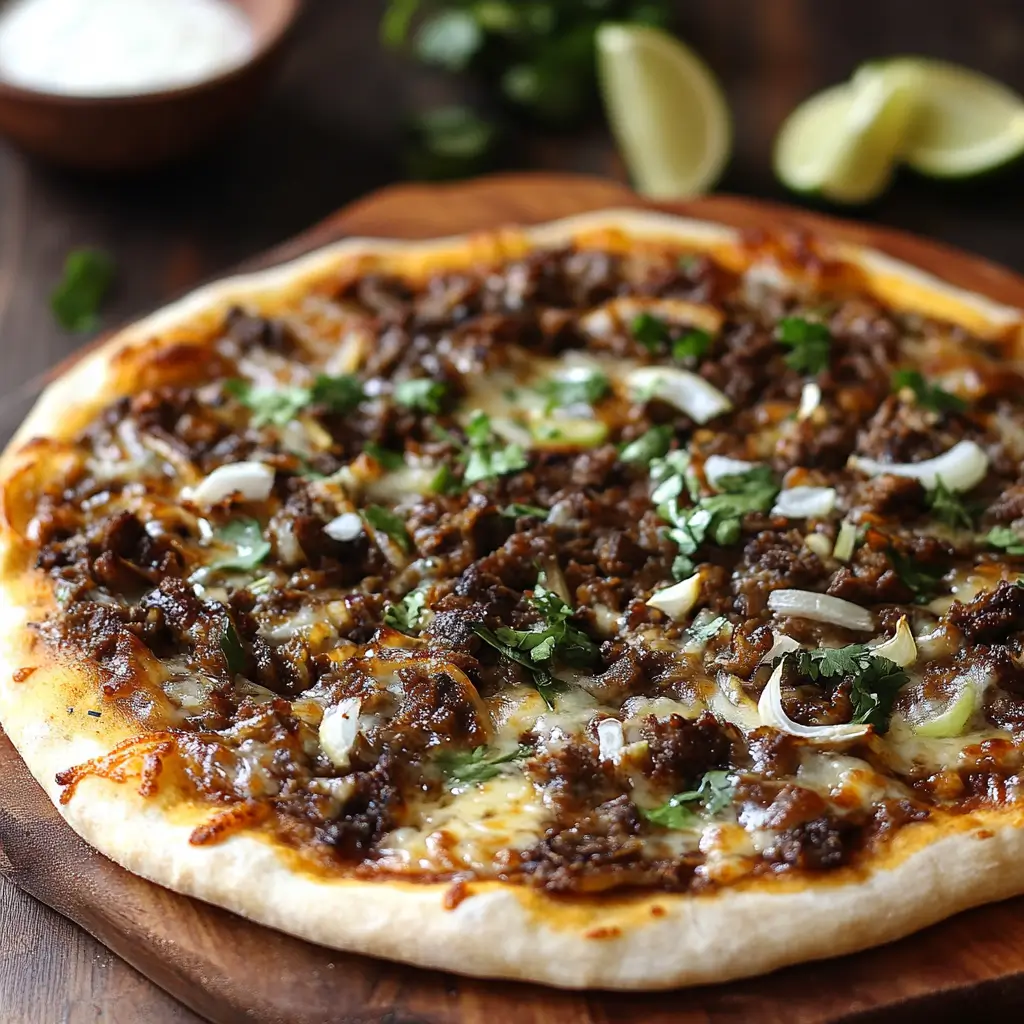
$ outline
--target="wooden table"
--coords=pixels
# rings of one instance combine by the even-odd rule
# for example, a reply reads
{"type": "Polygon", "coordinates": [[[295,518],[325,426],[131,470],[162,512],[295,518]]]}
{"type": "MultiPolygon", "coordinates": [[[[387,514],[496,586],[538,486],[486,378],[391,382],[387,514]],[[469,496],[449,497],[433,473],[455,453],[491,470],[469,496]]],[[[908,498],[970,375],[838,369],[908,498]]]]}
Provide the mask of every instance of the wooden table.
{"type": "MultiPolygon", "coordinates": [[[[106,310],[106,321],[116,325],[292,234],[358,195],[400,177],[401,119],[418,104],[456,96],[458,87],[378,50],[375,33],[379,5],[369,0],[310,0],[290,57],[271,96],[246,125],[189,165],[130,182],[80,180],[37,165],[0,144],[0,393],[18,390],[83,341],[59,331],[49,314],[46,300],[68,248],[91,243],[112,251],[120,268],[117,290],[106,310]]],[[[845,77],[859,61],[885,53],[920,52],[970,64],[1024,90],[1024,13],[1019,0],[935,0],[926,6],[915,0],[679,0],[679,31],[708,59],[726,85],[736,122],[736,156],[723,184],[724,190],[782,199],[786,196],[770,175],[770,142],[781,119],[805,94],[845,77]]],[[[0,1008],[8,1024],[184,1024],[197,1019],[74,926],[3,881],[0,851],[0,1008]]],[[[903,176],[886,197],[859,216],[937,237],[1024,270],[1024,165],[981,183],[949,186],[903,176]]],[[[518,165],[619,174],[619,167],[599,128],[568,137],[524,136],[518,165]]],[[[6,436],[26,407],[16,399],[0,402],[0,431],[6,436]]]]}

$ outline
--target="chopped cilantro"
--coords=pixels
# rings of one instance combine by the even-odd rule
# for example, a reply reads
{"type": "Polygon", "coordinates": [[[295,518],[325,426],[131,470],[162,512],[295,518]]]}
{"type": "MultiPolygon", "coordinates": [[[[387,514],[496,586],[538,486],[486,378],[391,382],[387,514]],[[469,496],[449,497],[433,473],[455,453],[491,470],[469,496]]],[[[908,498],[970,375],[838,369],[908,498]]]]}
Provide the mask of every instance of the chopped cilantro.
{"type": "Polygon", "coordinates": [[[50,296],[51,310],[62,328],[76,332],[87,332],[95,329],[98,322],[98,310],[111,285],[114,275],[114,264],[112,258],[101,250],[85,248],[71,251],[65,259],[62,278],[50,296]]]}
{"type": "Polygon", "coordinates": [[[363,451],[377,462],[383,468],[390,471],[400,469],[405,465],[403,453],[384,448],[373,442],[369,442],[364,445],[363,451]]]}
{"type": "Polygon", "coordinates": [[[670,344],[671,340],[667,325],[662,319],[644,311],[635,317],[631,325],[631,332],[635,340],[650,351],[654,352],[670,344]]]}
{"type": "Polygon", "coordinates": [[[943,569],[920,565],[909,556],[902,553],[894,547],[890,546],[888,553],[894,569],[901,580],[913,593],[915,604],[926,604],[935,597],[942,577],[946,574],[943,569]]]}
{"type": "Polygon", "coordinates": [[[525,504],[513,503],[502,509],[500,514],[507,518],[515,519],[521,517],[533,517],[546,519],[549,513],[549,510],[536,506],[525,504]]]}
{"type": "Polygon", "coordinates": [[[237,400],[252,411],[252,426],[257,428],[270,424],[282,426],[294,419],[297,414],[308,405],[311,399],[310,389],[299,387],[267,388],[254,386],[250,381],[239,379],[232,379],[224,382],[223,387],[224,392],[237,400]]]}
{"type": "Polygon", "coordinates": [[[423,618],[426,598],[425,589],[420,586],[405,595],[399,602],[388,605],[383,618],[384,624],[406,633],[412,633],[417,631],[423,618]]]}
{"type": "Polygon", "coordinates": [[[229,620],[220,639],[220,646],[225,658],[228,670],[233,675],[240,674],[245,670],[246,662],[246,654],[238,634],[233,624],[229,620]]]}
{"type": "Polygon", "coordinates": [[[518,444],[501,442],[492,431],[489,417],[481,411],[476,411],[465,428],[468,444],[462,451],[465,464],[463,483],[467,487],[478,482],[503,476],[526,468],[528,461],[522,449],[518,444]]]}
{"type": "Polygon", "coordinates": [[[897,693],[909,680],[907,673],[898,665],[886,658],[875,655],[864,645],[852,644],[841,648],[794,652],[785,656],[792,660],[800,674],[816,682],[821,679],[849,679],[851,684],[851,697],[854,712],[851,722],[871,724],[880,733],[887,731],[890,714],[897,693]]]}
{"type": "Polygon", "coordinates": [[[235,554],[215,561],[209,565],[209,571],[227,570],[250,571],[263,561],[270,552],[271,544],[264,538],[260,523],[255,519],[244,517],[231,520],[216,532],[217,538],[226,545],[235,546],[235,554]]]}
{"type": "Polygon", "coordinates": [[[257,428],[269,424],[283,426],[292,420],[301,411],[312,404],[323,405],[329,412],[342,413],[352,410],[365,396],[362,385],[358,378],[350,375],[332,376],[319,374],[311,387],[284,387],[274,388],[256,387],[249,380],[233,379],[224,382],[223,390],[253,412],[252,425],[257,428]]]}
{"type": "Polygon", "coordinates": [[[361,510],[361,514],[364,520],[375,532],[383,533],[391,539],[403,552],[408,553],[412,552],[412,542],[402,518],[386,508],[378,505],[370,505],[361,510]]]}
{"type": "Polygon", "coordinates": [[[674,434],[673,429],[668,425],[652,427],[639,437],[623,446],[619,453],[620,461],[631,464],[650,465],[653,460],[662,458],[668,453],[674,434]]]}
{"type": "Polygon", "coordinates": [[[828,367],[832,337],[827,325],[799,317],[792,316],[781,319],[777,326],[776,337],[780,344],[790,349],[786,359],[787,364],[796,371],[810,375],[816,375],[828,367]]]}
{"type": "Polygon", "coordinates": [[[492,753],[486,746],[479,746],[471,751],[465,752],[444,751],[437,756],[436,763],[449,782],[459,782],[473,784],[483,783],[501,774],[501,766],[524,759],[532,753],[532,748],[526,745],[519,745],[513,750],[503,754],[492,753]]]}
{"type": "Polygon", "coordinates": [[[397,384],[394,390],[395,401],[400,405],[409,409],[420,410],[436,415],[441,412],[442,403],[447,393],[447,386],[442,382],[426,378],[406,380],[397,384]]]}
{"type": "Polygon", "coordinates": [[[551,706],[550,690],[555,682],[550,673],[550,665],[557,660],[576,667],[592,667],[599,659],[598,648],[587,635],[569,622],[573,610],[558,595],[548,589],[539,581],[530,602],[545,620],[528,630],[518,630],[502,626],[493,631],[479,623],[471,624],[474,633],[505,657],[527,668],[533,677],[535,684],[547,703],[551,706]]]}
{"type": "Polygon", "coordinates": [[[702,644],[706,643],[718,634],[727,623],[728,621],[724,616],[717,616],[701,626],[691,626],[686,632],[686,637],[689,642],[697,644],[702,644]]]}
{"type": "Polygon", "coordinates": [[[993,547],[1004,550],[1008,554],[1012,556],[1024,555],[1024,536],[1010,527],[1000,526],[991,529],[985,538],[986,543],[993,547]]]}
{"type": "Polygon", "coordinates": [[[642,816],[652,823],[665,828],[680,830],[689,830],[699,827],[703,818],[693,810],[691,805],[700,804],[705,815],[710,818],[720,813],[732,803],[735,791],[731,773],[722,769],[705,772],[698,789],[673,795],[665,804],[653,809],[641,809],[642,816]]]}
{"type": "Polygon", "coordinates": [[[692,359],[699,360],[709,351],[713,340],[709,333],[700,329],[694,328],[687,331],[680,337],[672,342],[672,354],[674,359],[681,361],[692,359]]]}
{"type": "Polygon", "coordinates": [[[451,495],[460,493],[461,487],[460,482],[447,464],[442,464],[437,470],[429,484],[430,493],[436,494],[451,495]]]}
{"type": "Polygon", "coordinates": [[[591,406],[602,400],[611,390],[610,382],[607,376],[599,370],[580,371],[574,376],[555,377],[542,382],[534,388],[546,400],[548,410],[558,407],[582,403],[591,406]]]}
{"type": "Polygon", "coordinates": [[[954,529],[960,527],[967,529],[974,529],[975,509],[966,503],[957,493],[949,490],[941,478],[937,476],[935,488],[929,491],[927,497],[928,505],[937,519],[954,529]]]}
{"type": "Polygon", "coordinates": [[[658,514],[670,524],[669,536],[678,546],[679,554],[673,565],[673,574],[680,578],[692,572],[695,566],[692,557],[707,539],[723,547],[735,544],[741,535],[743,517],[748,513],[769,511],[780,489],[769,467],[757,466],[743,473],[723,477],[717,482],[722,492],[708,497],[695,497],[696,504],[689,508],[680,507],[679,498],[685,487],[694,498],[696,492],[695,481],[688,479],[689,461],[685,453],[671,453],[681,455],[683,459],[675,460],[675,469],[658,484],[651,499],[658,505],[658,514]],[[682,469],[682,460],[686,460],[686,468],[682,469]]]}
{"type": "Polygon", "coordinates": [[[922,407],[938,413],[947,412],[964,412],[968,406],[966,401],[937,385],[928,383],[920,372],[906,369],[897,371],[892,376],[892,391],[908,389],[913,393],[916,401],[922,407]]]}

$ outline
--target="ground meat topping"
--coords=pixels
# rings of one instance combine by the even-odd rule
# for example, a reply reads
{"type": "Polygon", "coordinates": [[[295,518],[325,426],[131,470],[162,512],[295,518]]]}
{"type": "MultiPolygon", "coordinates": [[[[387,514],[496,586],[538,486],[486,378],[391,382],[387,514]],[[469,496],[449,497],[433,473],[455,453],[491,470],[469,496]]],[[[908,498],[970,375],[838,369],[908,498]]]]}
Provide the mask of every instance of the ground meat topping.
{"type": "Polygon", "coordinates": [[[266,829],[326,870],[417,880],[497,878],[565,895],[633,888],[697,889],[752,875],[832,871],[871,856],[900,829],[1015,799],[1024,719],[1024,472],[1020,463],[1024,396],[1008,386],[995,347],[949,326],[891,310],[817,258],[808,281],[765,275],[764,261],[739,274],[706,255],[652,243],[631,250],[578,244],[422,275],[406,275],[391,265],[326,281],[264,313],[236,308],[211,331],[207,360],[161,375],[141,353],[136,393],[113,402],[61,451],[61,478],[26,488],[24,532],[36,571],[54,590],[53,611],[35,625],[43,644],[78,667],[94,699],[142,722],[142,735],[62,775],[68,800],[87,774],[135,781],[147,795],[173,784],[211,807],[191,842],[204,846],[241,829],[266,829]],[[975,442],[985,461],[971,486],[907,475],[906,465],[940,456],[961,441],[975,442]]]}

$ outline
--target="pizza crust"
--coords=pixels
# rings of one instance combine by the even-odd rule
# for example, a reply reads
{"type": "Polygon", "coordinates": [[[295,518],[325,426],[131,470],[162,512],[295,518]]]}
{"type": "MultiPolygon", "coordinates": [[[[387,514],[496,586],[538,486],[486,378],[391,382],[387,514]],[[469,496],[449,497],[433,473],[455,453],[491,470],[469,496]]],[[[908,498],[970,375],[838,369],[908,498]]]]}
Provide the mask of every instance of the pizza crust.
{"type": "MultiPolygon", "coordinates": [[[[69,695],[85,693],[70,667],[58,664],[26,627],[38,615],[42,592],[21,578],[21,544],[5,499],[0,527],[0,588],[6,613],[0,620],[0,719],[28,766],[70,825],[93,846],[131,871],[264,924],[323,945],[473,975],[530,980],[567,988],[651,989],[725,981],[888,942],[967,908],[1024,892],[1024,816],[1018,811],[989,812],[907,826],[869,872],[845,871],[815,879],[767,878],[700,896],[660,893],[586,901],[555,900],[541,892],[497,883],[475,883],[453,910],[443,905],[448,885],[361,881],[315,874],[258,833],[236,834],[216,845],[190,846],[189,833],[211,813],[206,806],[174,806],[140,796],[132,785],[87,777],[68,804],[60,805],[55,773],[105,752],[137,730],[113,713],[99,720],[67,713],[69,695]],[[37,669],[28,682],[14,682],[14,673],[28,665],[37,669]]],[[[294,293],[368,265],[421,272],[486,256],[514,256],[535,247],[584,240],[669,240],[708,250],[732,265],[746,260],[738,231],[721,225],[626,209],[589,214],[532,229],[420,243],[350,239],[274,269],[212,284],[117,334],[49,387],[0,460],[0,481],[5,487],[39,455],[24,447],[32,438],[68,439],[102,405],[130,389],[133,351],[200,343],[186,329],[195,321],[214,323],[230,306],[242,303],[266,312],[276,292],[294,293]]],[[[955,320],[981,335],[1020,345],[1024,312],[953,286],[883,254],[844,243],[820,247],[861,269],[871,291],[898,307],[955,320]]]]}

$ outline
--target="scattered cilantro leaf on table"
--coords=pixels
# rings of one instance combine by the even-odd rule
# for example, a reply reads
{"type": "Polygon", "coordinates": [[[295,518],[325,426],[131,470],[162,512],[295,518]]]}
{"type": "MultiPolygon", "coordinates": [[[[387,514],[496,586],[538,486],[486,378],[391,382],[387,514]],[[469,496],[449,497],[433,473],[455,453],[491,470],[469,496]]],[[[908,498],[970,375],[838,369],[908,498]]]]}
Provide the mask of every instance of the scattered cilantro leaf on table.
{"type": "Polygon", "coordinates": [[[113,282],[115,268],[112,258],[101,250],[89,248],[75,249],[66,256],[62,277],[50,296],[51,308],[60,326],[67,330],[82,333],[94,330],[98,324],[98,311],[113,282]]]}

